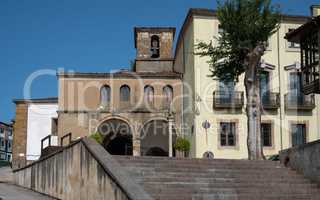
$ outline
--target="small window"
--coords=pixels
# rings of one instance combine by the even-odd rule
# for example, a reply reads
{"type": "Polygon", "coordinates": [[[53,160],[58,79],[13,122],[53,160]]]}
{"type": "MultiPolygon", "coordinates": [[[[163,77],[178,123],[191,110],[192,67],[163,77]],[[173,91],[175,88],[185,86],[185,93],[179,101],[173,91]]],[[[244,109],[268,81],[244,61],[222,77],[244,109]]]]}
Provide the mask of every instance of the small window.
{"type": "Polygon", "coordinates": [[[3,148],[5,147],[5,142],[3,138],[0,138],[0,147],[3,148]]]}
{"type": "Polygon", "coordinates": [[[6,156],[3,152],[2,154],[1,152],[0,157],[1,160],[5,160],[6,158],[6,156]]]}
{"type": "Polygon", "coordinates": [[[120,87],[120,101],[124,101],[126,102],[130,101],[130,87],[128,85],[124,85],[120,87]]]}
{"type": "Polygon", "coordinates": [[[110,102],[111,96],[111,90],[110,86],[106,85],[101,88],[101,92],[100,96],[101,100],[99,101],[101,101],[101,105],[106,105],[110,102]]]}
{"type": "Polygon", "coordinates": [[[11,150],[12,144],[11,146],[11,141],[8,141],[7,145],[8,143],[8,150],[11,150]]]}
{"type": "Polygon", "coordinates": [[[144,98],[145,102],[149,104],[153,104],[154,98],[154,88],[152,86],[148,85],[146,87],[145,85],[144,92],[144,98]]]}
{"type": "Polygon", "coordinates": [[[173,99],[173,89],[172,87],[168,85],[169,86],[165,86],[163,89],[163,91],[164,103],[167,104],[171,104],[171,103],[173,99]]]}
{"type": "Polygon", "coordinates": [[[160,56],[160,41],[159,36],[155,35],[154,34],[151,38],[151,49],[150,47],[151,54],[151,58],[159,58],[160,56]]]}
{"type": "Polygon", "coordinates": [[[269,123],[262,123],[261,126],[261,131],[262,143],[264,147],[271,147],[272,145],[272,125],[269,123]]]}
{"type": "Polygon", "coordinates": [[[0,128],[0,133],[4,133],[4,128],[0,128]]]}
{"type": "Polygon", "coordinates": [[[221,122],[220,125],[220,142],[221,146],[235,146],[236,144],[236,123],[234,122],[221,122]]]}
{"type": "MultiPolygon", "coordinates": [[[[300,44],[298,43],[292,42],[288,42],[288,48],[300,48],[300,44]]],[[[288,32],[294,31],[296,29],[289,29],[288,32]]]]}
{"type": "Polygon", "coordinates": [[[52,118],[51,125],[51,134],[53,135],[57,135],[58,131],[58,119],[56,118],[52,118]]]}

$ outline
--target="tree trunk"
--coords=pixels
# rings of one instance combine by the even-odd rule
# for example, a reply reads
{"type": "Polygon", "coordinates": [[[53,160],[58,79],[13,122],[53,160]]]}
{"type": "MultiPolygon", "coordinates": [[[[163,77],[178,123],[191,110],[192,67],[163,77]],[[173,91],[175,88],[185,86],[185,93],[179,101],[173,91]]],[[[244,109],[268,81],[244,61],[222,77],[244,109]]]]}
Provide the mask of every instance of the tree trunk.
{"type": "Polygon", "coordinates": [[[261,114],[262,110],[261,106],[260,87],[260,79],[258,69],[262,55],[263,55],[264,49],[262,45],[257,47],[253,51],[248,54],[247,61],[247,68],[245,74],[245,81],[246,97],[247,101],[246,108],[247,119],[248,133],[247,139],[248,155],[249,160],[261,160],[265,159],[263,154],[263,150],[261,132],[261,114]]]}

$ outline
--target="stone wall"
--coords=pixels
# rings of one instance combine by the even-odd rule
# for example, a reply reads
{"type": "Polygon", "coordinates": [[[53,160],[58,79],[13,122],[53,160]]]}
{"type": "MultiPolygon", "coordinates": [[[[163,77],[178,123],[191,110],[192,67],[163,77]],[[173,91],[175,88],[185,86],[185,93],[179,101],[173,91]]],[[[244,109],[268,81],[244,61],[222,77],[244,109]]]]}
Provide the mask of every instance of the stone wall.
{"type": "Polygon", "coordinates": [[[141,130],[146,123],[153,119],[167,119],[168,115],[168,111],[165,107],[163,101],[163,88],[168,85],[172,86],[173,90],[173,101],[171,107],[172,112],[174,112],[174,123],[177,130],[177,134],[181,132],[182,83],[178,77],[158,77],[137,79],[136,77],[132,78],[100,78],[95,75],[87,75],[84,77],[79,77],[75,74],[75,78],[59,76],[59,101],[58,134],[59,138],[66,134],[71,132],[74,140],[75,138],[87,136],[97,131],[98,126],[108,120],[114,118],[124,121],[132,127],[133,143],[133,155],[140,155],[140,138],[141,130]],[[149,110],[144,109],[144,86],[149,85],[154,86],[154,108],[149,110]],[[103,85],[109,85],[111,88],[111,99],[110,104],[106,108],[100,109],[100,90],[103,85]],[[120,87],[125,84],[131,88],[130,94],[131,98],[127,108],[121,107],[120,94],[120,87]]]}
{"type": "Polygon", "coordinates": [[[173,70],[173,61],[171,60],[156,60],[158,61],[152,60],[136,60],[136,71],[141,72],[151,72],[149,71],[156,72],[172,72],[173,70]]]}
{"type": "Polygon", "coordinates": [[[93,199],[118,200],[152,200],[140,186],[133,182],[120,166],[101,146],[92,140],[85,138],[72,144],[60,151],[46,158],[44,158],[24,168],[14,171],[14,178],[16,184],[53,197],[60,199],[76,200],[93,199]]]}
{"type": "Polygon", "coordinates": [[[21,167],[23,167],[26,163],[26,157],[27,133],[27,122],[28,108],[28,104],[24,103],[17,103],[16,106],[16,113],[14,126],[13,143],[13,147],[12,145],[13,150],[12,165],[14,169],[21,167]]]}
{"type": "Polygon", "coordinates": [[[172,28],[167,29],[165,28],[140,28],[136,29],[136,39],[135,37],[136,43],[137,54],[136,57],[138,59],[143,59],[150,58],[151,54],[150,53],[151,42],[151,38],[153,35],[157,35],[159,37],[160,41],[160,59],[164,59],[173,58],[172,54],[174,35],[174,31],[176,31],[172,28]]]}
{"type": "Polygon", "coordinates": [[[310,143],[297,147],[281,151],[280,154],[280,161],[285,165],[297,171],[305,176],[305,177],[318,183],[320,183],[320,140],[310,143]]]}

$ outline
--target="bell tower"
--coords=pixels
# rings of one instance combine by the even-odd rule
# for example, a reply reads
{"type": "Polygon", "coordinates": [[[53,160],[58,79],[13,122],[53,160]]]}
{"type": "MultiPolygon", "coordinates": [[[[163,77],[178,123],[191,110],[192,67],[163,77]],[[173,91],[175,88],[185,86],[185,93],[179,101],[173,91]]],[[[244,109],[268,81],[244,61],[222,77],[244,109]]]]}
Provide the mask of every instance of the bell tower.
{"type": "Polygon", "coordinates": [[[173,53],[173,44],[175,32],[175,28],[171,27],[136,27],[134,30],[135,45],[136,51],[136,56],[134,70],[136,72],[173,72],[173,60],[174,62],[173,53]]]}

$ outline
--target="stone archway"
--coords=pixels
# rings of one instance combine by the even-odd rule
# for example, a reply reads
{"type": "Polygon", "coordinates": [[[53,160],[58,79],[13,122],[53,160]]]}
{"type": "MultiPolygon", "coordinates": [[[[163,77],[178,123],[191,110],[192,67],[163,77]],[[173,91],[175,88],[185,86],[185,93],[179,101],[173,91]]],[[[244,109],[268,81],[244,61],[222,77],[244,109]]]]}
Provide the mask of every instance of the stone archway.
{"type": "Polygon", "coordinates": [[[109,119],[103,122],[98,128],[99,133],[101,133],[104,137],[103,143],[102,144],[105,149],[112,155],[131,155],[133,154],[133,150],[132,146],[133,142],[133,138],[131,129],[128,123],[123,120],[115,118],[113,119],[109,119]]]}
{"type": "Polygon", "coordinates": [[[169,154],[169,126],[167,121],[159,119],[161,120],[156,119],[158,120],[152,120],[146,123],[143,127],[140,134],[141,140],[140,149],[141,147],[141,155],[144,156],[168,156],[169,154]]]}

